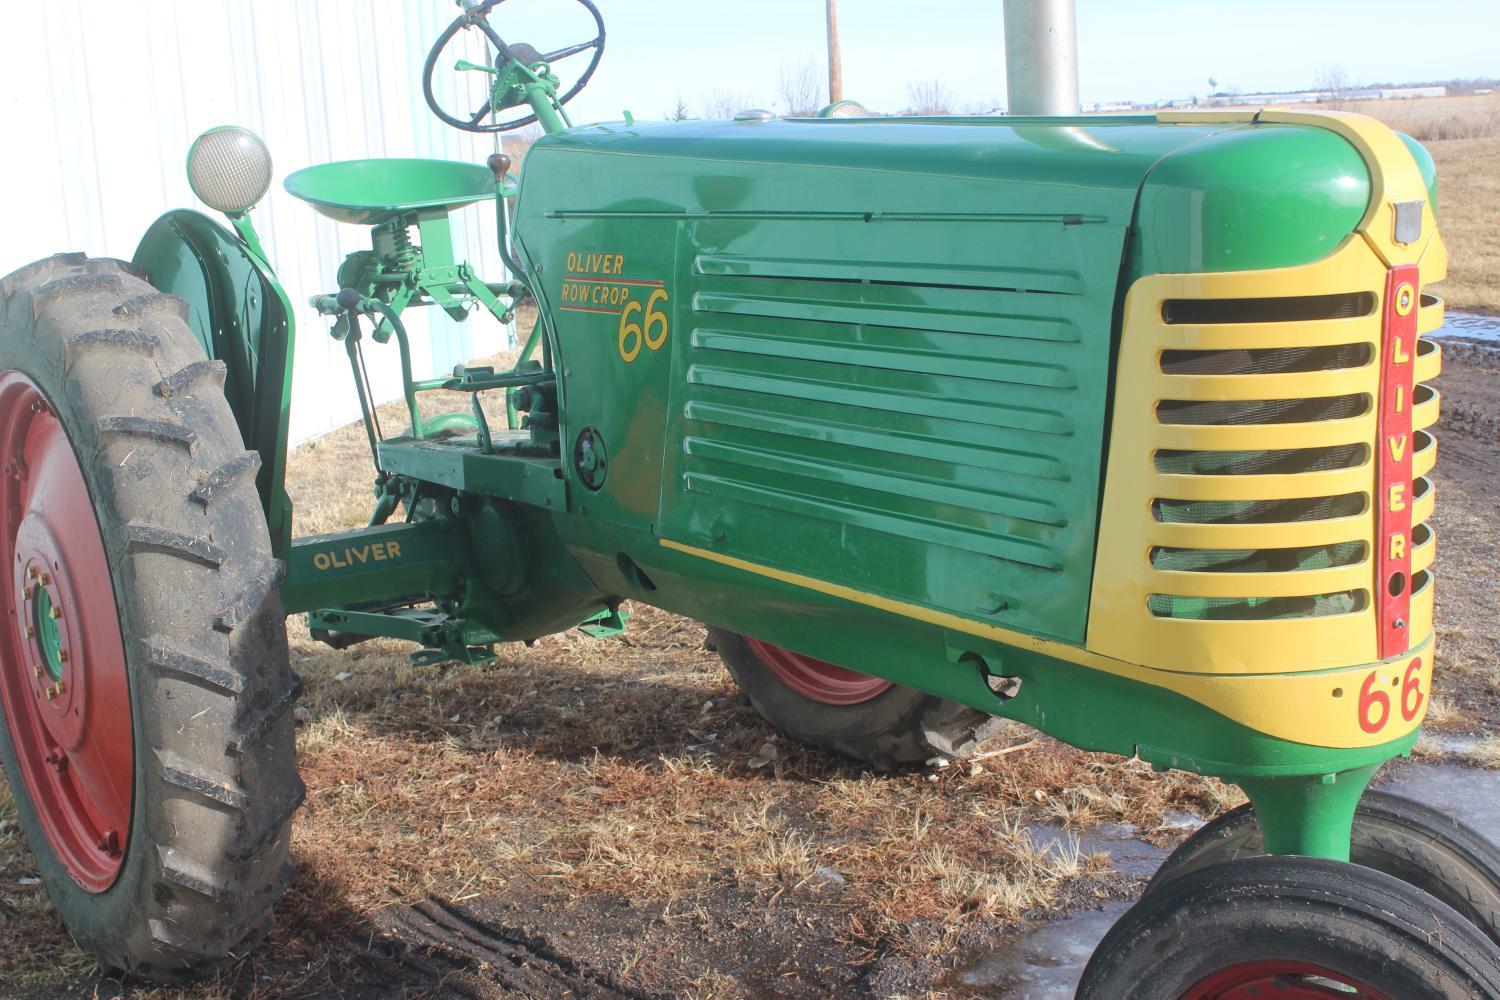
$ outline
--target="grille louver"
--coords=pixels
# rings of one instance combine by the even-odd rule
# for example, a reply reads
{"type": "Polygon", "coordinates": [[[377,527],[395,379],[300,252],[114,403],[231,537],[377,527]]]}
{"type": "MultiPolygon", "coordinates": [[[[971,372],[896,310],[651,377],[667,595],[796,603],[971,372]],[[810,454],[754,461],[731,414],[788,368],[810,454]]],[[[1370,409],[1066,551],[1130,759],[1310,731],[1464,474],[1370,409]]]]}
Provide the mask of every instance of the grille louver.
{"type": "MultiPolygon", "coordinates": [[[[1152,514],[1159,522],[1181,524],[1283,524],[1329,522],[1330,540],[1323,544],[1273,549],[1206,549],[1154,547],[1149,558],[1154,569],[1175,574],[1235,573],[1250,576],[1348,567],[1364,561],[1368,547],[1357,539],[1337,537],[1350,529],[1337,526],[1365,512],[1370,499],[1365,491],[1317,493],[1317,476],[1368,469],[1370,450],[1363,441],[1352,440],[1315,447],[1259,450],[1158,449],[1153,456],[1157,471],[1190,488],[1212,477],[1276,477],[1284,493],[1288,485],[1303,496],[1226,500],[1165,495],[1152,498],[1152,514]],[[1306,490],[1291,484],[1306,481],[1306,490]]],[[[1324,347],[1255,348],[1236,350],[1172,350],[1161,352],[1160,368],[1169,386],[1175,376],[1206,376],[1237,380],[1236,400],[1160,399],[1155,407],[1158,423],[1189,428],[1323,423],[1363,417],[1373,404],[1369,394],[1351,394],[1275,399],[1255,386],[1278,376],[1316,374],[1361,368],[1372,363],[1370,344],[1344,344],[1324,347]]],[[[1362,611],[1371,599],[1365,587],[1292,595],[1277,594],[1269,587],[1263,596],[1213,597],[1165,592],[1149,594],[1147,605],[1153,616],[1193,620],[1259,620],[1320,617],[1362,611]]],[[[1225,324],[1232,315],[1244,323],[1291,319],[1328,319],[1364,315],[1373,310],[1374,297],[1363,293],[1278,299],[1173,300],[1162,311],[1168,323],[1212,320],[1225,324]]]]}

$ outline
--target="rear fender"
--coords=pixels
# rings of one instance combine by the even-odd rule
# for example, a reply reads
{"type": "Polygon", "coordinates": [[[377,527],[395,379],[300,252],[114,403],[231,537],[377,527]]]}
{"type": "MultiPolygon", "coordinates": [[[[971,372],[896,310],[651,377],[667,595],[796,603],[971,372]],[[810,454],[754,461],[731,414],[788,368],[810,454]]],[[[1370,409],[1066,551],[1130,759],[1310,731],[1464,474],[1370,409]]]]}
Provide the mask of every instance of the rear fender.
{"type": "Polygon", "coordinates": [[[210,358],[225,362],[225,392],[247,447],[259,453],[261,462],[257,483],[276,556],[285,559],[290,539],[291,505],[284,488],[294,330],[292,306],[268,262],[230,230],[199,212],[178,209],[161,216],[147,231],[132,258],[154,287],[187,302],[189,323],[210,358]]]}

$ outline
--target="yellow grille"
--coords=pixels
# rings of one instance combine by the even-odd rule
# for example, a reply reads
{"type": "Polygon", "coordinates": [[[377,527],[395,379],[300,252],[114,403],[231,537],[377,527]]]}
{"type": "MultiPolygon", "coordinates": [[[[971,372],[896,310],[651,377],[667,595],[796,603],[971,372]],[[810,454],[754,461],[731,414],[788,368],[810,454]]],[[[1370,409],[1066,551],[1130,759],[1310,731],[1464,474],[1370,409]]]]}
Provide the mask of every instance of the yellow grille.
{"type": "MultiPolygon", "coordinates": [[[[1375,459],[1385,263],[1357,234],[1327,259],[1304,267],[1256,272],[1149,276],[1127,293],[1088,639],[1091,651],[1165,669],[1217,673],[1263,673],[1348,666],[1379,659],[1372,604],[1375,459]]],[[[1413,533],[1412,646],[1430,634],[1432,531],[1424,524],[1413,533]]],[[[1437,447],[1427,428],[1437,419],[1438,394],[1422,385],[1413,399],[1416,477],[1430,471],[1437,447]]],[[[1433,489],[1424,477],[1413,488],[1413,524],[1431,515],[1433,489]]],[[[1420,342],[1417,380],[1433,378],[1441,362],[1436,343],[1420,342]]],[[[1422,263],[1423,281],[1438,281],[1446,268],[1441,243],[1435,239],[1422,263]]],[[[1423,299],[1420,331],[1430,332],[1441,324],[1442,303],[1430,295],[1423,299]]]]}

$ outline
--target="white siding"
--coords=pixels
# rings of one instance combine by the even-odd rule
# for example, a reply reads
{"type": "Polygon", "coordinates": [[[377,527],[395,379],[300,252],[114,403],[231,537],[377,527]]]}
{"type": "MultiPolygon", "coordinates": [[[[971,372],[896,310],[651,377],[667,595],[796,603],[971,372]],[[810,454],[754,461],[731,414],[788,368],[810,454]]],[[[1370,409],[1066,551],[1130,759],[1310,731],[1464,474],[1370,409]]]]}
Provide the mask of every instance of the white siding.
{"type": "MultiPolygon", "coordinates": [[[[273,263],[297,309],[298,332],[291,437],[298,441],[356,418],[358,410],[344,352],[305,303],[314,293],[334,291],[335,270],[346,253],[368,247],[368,229],[329,221],[283,191],[281,179],[303,166],[336,160],[392,156],[423,156],[482,162],[496,142],[444,127],[431,116],[421,96],[420,74],[427,47],[457,10],[447,3],[383,0],[28,0],[6,4],[0,35],[0,109],[6,137],[0,168],[6,218],[0,274],[59,250],[78,250],[128,259],[150,222],[171,207],[203,208],[189,190],[182,162],[194,136],[216,124],[243,124],[267,139],[278,172],[269,196],[252,215],[273,263]]],[[[501,349],[510,335],[484,313],[460,325],[433,309],[409,312],[419,377],[501,349]]],[[[456,250],[491,281],[505,279],[495,241],[492,203],[454,213],[456,250]]],[[[367,355],[380,398],[398,395],[394,349],[370,345],[367,355]]]]}

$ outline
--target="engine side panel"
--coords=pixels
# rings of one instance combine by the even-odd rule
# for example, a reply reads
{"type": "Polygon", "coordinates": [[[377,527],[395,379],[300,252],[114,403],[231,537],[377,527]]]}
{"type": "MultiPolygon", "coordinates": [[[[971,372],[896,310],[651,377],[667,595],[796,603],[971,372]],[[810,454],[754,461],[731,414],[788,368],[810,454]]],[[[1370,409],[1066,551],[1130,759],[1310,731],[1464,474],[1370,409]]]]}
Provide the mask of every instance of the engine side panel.
{"type": "Polygon", "coordinates": [[[659,530],[664,539],[1041,635],[1079,641],[1084,627],[1099,487],[1099,462],[1110,351],[1110,317],[1124,228],[1101,222],[928,216],[885,222],[808,220],[704,221],[685,227],[669,407],[659,530]]]}
{"type": "Polygon", "coordinates": [[[587,430],[606,444],[609,476],[598,491],[574,478],[571,511],[679,544],[1024,632],[1080,644],[1086,627],[1117,282],[1139,180],[1163,151],[1208,133],[1111,125],[1042,142],[1024,130],[987,124],[836,127],[782,123],[755,134],[729,126],[644,127],[545,140],[530,152],[518,207],[520,240],[542,275],[540,293],[555,324],[566,450],[587,430]]]}

